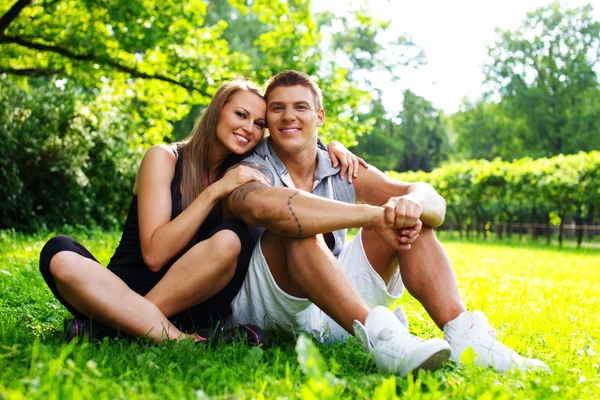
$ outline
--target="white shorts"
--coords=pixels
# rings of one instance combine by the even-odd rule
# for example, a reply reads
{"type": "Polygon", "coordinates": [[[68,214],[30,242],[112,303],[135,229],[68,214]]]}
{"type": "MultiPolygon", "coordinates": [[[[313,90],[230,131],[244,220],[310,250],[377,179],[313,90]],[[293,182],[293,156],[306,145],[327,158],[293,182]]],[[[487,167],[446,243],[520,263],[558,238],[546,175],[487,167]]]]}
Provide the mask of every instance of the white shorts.
{"type": "MultiPolygon", "coordinates": [[[[232,302],[232,315],[229,323],[236,324],[250,323],[265,329],[282,329],[292,332],[307,331],[312,333],[324,340],[348,338],[348,333],[309,300],[289,295],[278,287],[269,269],[261,248],[260,238],[251,257],[248,273],[238,294],[232,302]]],[[[339,263],[351,281],[370,308],[380,305],[391,307],[403,293],[403,284],[398,270],[387,286],[383,280],[371,266],[365,254],[361,238],[362,229],[351,242],[345,246],[338,258],[339,263]]]]}

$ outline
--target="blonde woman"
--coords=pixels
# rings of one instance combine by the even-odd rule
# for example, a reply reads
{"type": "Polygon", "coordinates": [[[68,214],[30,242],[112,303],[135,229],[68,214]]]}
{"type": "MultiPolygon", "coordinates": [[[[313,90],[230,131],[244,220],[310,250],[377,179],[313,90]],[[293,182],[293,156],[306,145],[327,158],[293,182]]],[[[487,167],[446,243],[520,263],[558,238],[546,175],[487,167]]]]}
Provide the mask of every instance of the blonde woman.
{"type": "MultiPolygon", "coordinates": [[[[244,279],[254,244],[245,225],[236,219],[223,219],[220,201],[240,185],[253,181],[269,184],[262,175],[252,168],[241,166],[229,169],[264,137],[266,107],[262,91],[250,82],[234,81],[225,84],[219,89],[196,127],[185,141],[171,145],[155,145],[147,151],[140,166],[133,189],[133,197],[120,243],[106,269],[81,244],[67,236],[56,236],[46,243],[40,254],[40,271],[53,294],[75,317],[73,325],[65,327],[74,335],[80,335],[83,328],[89,331],[90,319],[94,321],[95,337],[102,336],[107,326],[135,336],[147,336],[156,342],[189,338],[199,341],[207,340],[196,333],[198,328],[206,328],[231,314],[231,302],[239,290],[244,279]]],[[[362,159],[353,156],[340,144],[329,144],[335,165],[339,159],[343,169],[348,169],[348,178],[355,176],[362,159]]]]}

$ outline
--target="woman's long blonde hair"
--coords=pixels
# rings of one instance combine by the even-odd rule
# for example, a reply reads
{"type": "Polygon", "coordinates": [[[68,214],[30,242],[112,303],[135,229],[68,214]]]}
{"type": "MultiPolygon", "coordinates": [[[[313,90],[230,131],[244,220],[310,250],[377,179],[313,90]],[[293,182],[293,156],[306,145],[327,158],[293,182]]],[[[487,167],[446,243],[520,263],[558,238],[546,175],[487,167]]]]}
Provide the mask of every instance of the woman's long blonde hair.
{"type": "Polygon", "coordinates": [[[205,188],[220,177],[228,167],[232,165],[240,157],[233,157],[235,153],[219,166],[215,176],[211,176],[212,157],[217,139],[217,128],[223,108],[230,99],[232,95],[239,91],[248,91],[254,93],[262,98],[264,93],[258,86],[248,81],[237,80],[225,83],[220,87],[197,124],[186,139],[182,142],[184,154],[182,173],[182,210],[186,208],[205,188]]]}

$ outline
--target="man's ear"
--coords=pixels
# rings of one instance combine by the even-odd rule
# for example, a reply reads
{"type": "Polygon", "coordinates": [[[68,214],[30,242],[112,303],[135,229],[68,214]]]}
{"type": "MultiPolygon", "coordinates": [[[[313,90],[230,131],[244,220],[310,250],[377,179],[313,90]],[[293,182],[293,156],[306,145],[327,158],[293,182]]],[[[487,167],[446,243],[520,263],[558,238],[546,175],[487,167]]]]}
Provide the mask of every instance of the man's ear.
{"type": "Polygon", "coordinates": [[[317,127],[321,127],[323,124],[325,120],[325,112],[323,108],[322,108],[318,111],[317,116],[317,127]]]}

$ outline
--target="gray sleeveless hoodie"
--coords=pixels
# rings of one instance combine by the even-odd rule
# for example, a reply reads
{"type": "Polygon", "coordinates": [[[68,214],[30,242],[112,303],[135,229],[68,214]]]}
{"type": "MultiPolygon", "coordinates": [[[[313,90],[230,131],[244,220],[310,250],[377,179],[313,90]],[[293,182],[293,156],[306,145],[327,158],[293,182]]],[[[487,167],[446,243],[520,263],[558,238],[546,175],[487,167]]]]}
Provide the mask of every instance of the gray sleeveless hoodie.
{"type": "MultiPolygon", "coordinates": [[[[342,181],[339,176],[340,167],[333,168],[327,149],[322,142],[318,139],[317,164],[314,180],[312,193],[319,196],[348,203],[354,203],[356,198],[355,190],[353,185],[347,182],[347,177],[342,181]]],[[[273,149],[270,142],[270,137],[267,137],[255,147],[252,154],[246,157],[242,162],[256,163],[266,168],[272,175],[267,177],[271,180],[273,186],[295,188],[286,166],[282,162],[273,149]]],[[[337,257],[344,246],[347,230],[344,229],[333,232],[335,240],[335,245],[331,252],[337,257]]],[[[259,227],[251,228],[252,236],[257,240],[260,235],[266,229],[259,227]]]]}

